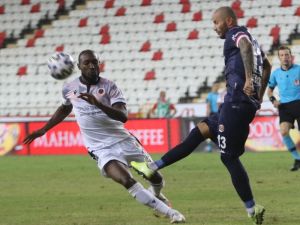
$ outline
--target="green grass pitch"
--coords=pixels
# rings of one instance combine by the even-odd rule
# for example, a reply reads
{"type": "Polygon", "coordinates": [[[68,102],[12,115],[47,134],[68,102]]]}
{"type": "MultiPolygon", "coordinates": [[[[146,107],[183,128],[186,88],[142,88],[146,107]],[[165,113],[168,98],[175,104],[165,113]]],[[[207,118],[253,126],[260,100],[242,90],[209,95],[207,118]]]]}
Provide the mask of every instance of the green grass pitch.
{"type": "MultiPolygon", "coordinates": [[[[153,216],[152,210],[135,202],[125,189],[108,179],[101,176],[94,161],[87,156],[65,156],[17,157],[10,156],[0,158],[0,225],[142,225],[156,225],[169,224],[169,220],[165,218],[157,218],[153,216]]],[[[252,224],[247,217],[243,206],[233,188],[227,172],[219,159],[219,153],[195,153],[184,160],[162,170],[166,181],[166,186],[164,190],[165,195],[172,201],[173,207],[181,211],[186,216],[188,225],[248,225],[252,224]]],[[[300,224],[300,171],[294,172],[289,171],[292,161],[290,154],[286,152],[278,152],[274,153],[247,153],[241,158],[248,171],[256,201],[266,207],[265,225],[295,225],[300,224]]],[[[145,185],[147,184],[133,172],[134,176],[145,185]]],[[[153,155],[156,160],[160,155],[153,155]]]]}

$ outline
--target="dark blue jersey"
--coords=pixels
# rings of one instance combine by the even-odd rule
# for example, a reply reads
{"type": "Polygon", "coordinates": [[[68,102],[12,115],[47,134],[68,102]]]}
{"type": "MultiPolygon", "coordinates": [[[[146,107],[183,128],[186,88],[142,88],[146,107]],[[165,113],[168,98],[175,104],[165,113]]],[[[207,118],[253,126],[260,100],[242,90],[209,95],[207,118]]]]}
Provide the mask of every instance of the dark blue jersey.
{"type": "Polygon", "coordinates": [[[225,36],[224,48],[225,66],[225,75],[227,87],[227,93],[224,99],[224,102],[252,102],[259,107],[258,95],[261,84],[262,68],[263,60],[265,56],[263,52],[260,48],[257,42],[248,31],[246,27],[240,26],[235,26],[228,30],[225,36]],[[253,58],[254,66],[252,80],[254,88],[255,94],[254,96],[250,98],[243,92],[243,88],[245,83],[245,71],[244,66],[238,45],[241,38],[246,37],[252,44],[254,59],[253,58]]]}

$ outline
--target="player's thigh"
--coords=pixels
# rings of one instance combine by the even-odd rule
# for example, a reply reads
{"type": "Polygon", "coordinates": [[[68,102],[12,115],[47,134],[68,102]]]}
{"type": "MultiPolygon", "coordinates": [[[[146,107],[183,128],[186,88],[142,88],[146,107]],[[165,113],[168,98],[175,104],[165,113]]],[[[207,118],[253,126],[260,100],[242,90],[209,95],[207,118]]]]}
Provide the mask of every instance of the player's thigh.
{"type": "Polygon", "coordinates": [[[143,161],[151,162],[153,161],[151,157],[146,151],[143,147],[134,137],[130,137],[120,143],[121,152],[122,158],[126,161],[128,166],[130,166],[130,161],[145,162],[143,161]]]}
{"type": "Polygon", "coordinates": [[[244,146],[248,136],[249,132],[249,125],[253,119],[255,115],[256,109],[253,105],[245,103],[238,104],[228,103],[224,103],[220,113],[218,124],[218,134],[217,138],[219,147],[221,151],[221,153],[225,153],[234,156],[238,156],[244,153],[244,146]]]}
{"type": "Polygon", "coordinates": [[[218,125],[219,117],[219,113],[215,113],[215,114],[209,116],[199,123],[197,125],[202,135],[205,139],[208,138],[210,138],[213,142],[217,143],[218,125]]]}

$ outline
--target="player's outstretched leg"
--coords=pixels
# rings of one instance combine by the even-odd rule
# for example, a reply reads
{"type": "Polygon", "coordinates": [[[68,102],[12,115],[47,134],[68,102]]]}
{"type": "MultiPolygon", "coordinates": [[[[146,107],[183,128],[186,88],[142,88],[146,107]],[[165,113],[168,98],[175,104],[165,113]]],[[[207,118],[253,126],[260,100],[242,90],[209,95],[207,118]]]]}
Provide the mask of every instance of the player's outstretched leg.
{"type": "Polygon", "coordinates": [[[116,182],[120,184],[125,187],[132,196],[139,202],[153,209],[170,218],[171,223],[185,223],[185,217],[180,213],[176,210],[171,208],[163,202],[154,196],[151,192],[146,189],[139,183],[134,180],[128,168],[122,163],[116,160],[112,160],[105,165],[105,170],[106,174],[116,182]]]}
{"type": "Polygon", "coordinates": [[[238,194],[240,198],[244,203],[249,216],[252,220],[254,225],[258,225],[262,224],[264,218],[264,214],[265,210],[263,206],[255,204],[255,203],[250,185],[249,179],[246,171],[243,166],[238,157],[233,157],[229,155],[223,154],[221,154],[221,160],[226,167],[230,174],[233,185],[238,194]]]}
{"type": "Polygon", "coordinates": [[[172,224],[173,223],[183,223],[185,222],[185,218],[181,213],[176,210],[171,208],[164,203],[153,195],[151,192],[144,188],[141,184],[137,182],[133,186],[128,189],[128,191],[135,199],[141,203],[150,207],[162,214],[170,218],[172,224]]]}
{"type": "Polygon", "coordinates": [[[167,198],[162,192],[162,188],[164,187],[164,181],[162,176],[157,170],[151,177],[150,179],[146,178],[149,182],[151,186],[148,189],[151,193],[155,195],[155,197],[156,197],[170,207],[171,207],[171,203],[170,202],[167,198]]]}
{"type": "Polygon", "coordinates": [[[261,225],[263,222],[264,218],[265,208],[263,206],[256,204],[254,208],[254,213],[250,214],[248,214],[248,217],[252,220],[254,225],[261,225]]]}
{"type": "MultiPolygon", "coordinates": [[[[196,149],[198,145],[206,139],[202,134],[198,127],[194,127],[191,131],[187,138],[181,143],[176,146],[172,149],[168,151],[165,155],[163,155],[161,159],[153,162],[131,162],[131,166],[141,175],[145,178],[148,179],[152,177],[155,172],[156,171],[174,163],[184,158],[190,154],[196,149]]],[[[207,129],[208,129],[206,124],[207,129]]]]}
{"type": "Polygon", "coordinates": [[[296,148],[296,146],[292,139],[291,138],[289,134],[285,135],[283,135],[283,141],[291,154],[294,159],[294,163],[291,169],[289,170],[292,171],[296,171],[300,169],[300,156],[296,148]]]}

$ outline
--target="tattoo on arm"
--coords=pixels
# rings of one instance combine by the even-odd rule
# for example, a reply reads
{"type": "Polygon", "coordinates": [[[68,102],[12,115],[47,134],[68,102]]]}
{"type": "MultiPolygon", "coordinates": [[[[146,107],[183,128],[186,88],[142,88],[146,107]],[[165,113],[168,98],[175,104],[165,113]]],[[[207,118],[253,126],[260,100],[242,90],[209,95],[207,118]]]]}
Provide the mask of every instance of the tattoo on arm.
{"type": "Polygon", "coordinates": [[[244,64],[246,79],[249,80],[252,78],[253,69],[254,65],[253,58],[253,52],[252,45],[248,39],[244,37],[242,38],[241,38],[238,44],[240,49],[241,56],[244,64]]]}

